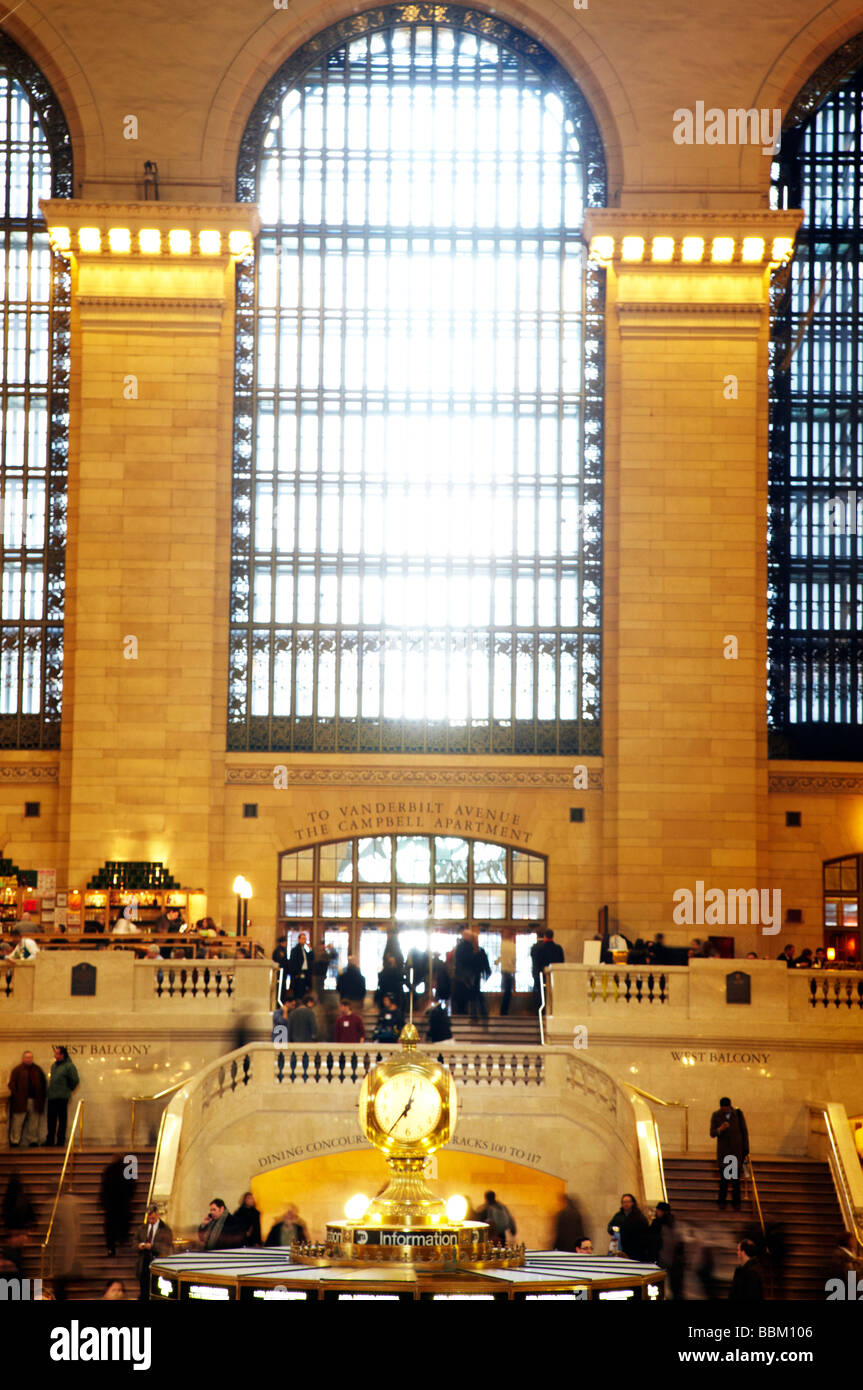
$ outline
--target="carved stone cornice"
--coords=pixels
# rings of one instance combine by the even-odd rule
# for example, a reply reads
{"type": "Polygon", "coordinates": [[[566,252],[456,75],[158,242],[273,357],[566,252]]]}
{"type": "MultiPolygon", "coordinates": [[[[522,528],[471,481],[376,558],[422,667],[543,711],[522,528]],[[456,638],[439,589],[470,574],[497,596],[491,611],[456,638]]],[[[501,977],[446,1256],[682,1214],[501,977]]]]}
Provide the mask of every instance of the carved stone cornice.
{"type": "Polygon", "coordinates": [[[770,772],[768,776],[768,792],[779,794],[795,793],[813,795],[842,795],[863,794],[863,774],[845,773],[795,773],[791,774],[770,772]]]}
{"type": "Polygon", "coordinates": [[[31,783],[54,784],[59,783],[59,764],[30,764],[0,763],[0,784],[14,784],[18,785],[31,783]]]}
{"type": "MultiPolygon", "coordinates": [[[[402,787],[423,786],[454,789],[495,788],[515,790],[573,790],[572,768],[558,770],[554,768],[527,769],[499,768],[396,767],[364,766],[293,766],[274,755],[270,765],[233,765],[225,768],[225,784],[231,786],[274,786],[275,768],[287,767],[287,787],[402,787]]],[[[602,768],[588,768],[589,791],[603,790],[602,768]]]]}

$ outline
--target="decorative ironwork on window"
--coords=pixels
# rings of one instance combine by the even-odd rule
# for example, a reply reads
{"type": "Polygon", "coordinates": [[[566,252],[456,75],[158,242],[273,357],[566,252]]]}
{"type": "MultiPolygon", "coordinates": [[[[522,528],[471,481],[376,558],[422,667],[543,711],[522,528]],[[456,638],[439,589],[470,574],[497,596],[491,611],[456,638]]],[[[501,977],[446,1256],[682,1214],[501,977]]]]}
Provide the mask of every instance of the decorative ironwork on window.
{"type": "Polygon", "coordinates": [[[575,84],[540,45],[491,16],[448,6],[384,6],[343,21],[301,48],[264,90],[244,135],[237,197],[260,202],[263,227],[254,268],[238,270],[231,637],[228,747],[248,749],[500,753],[600,752],[600,662],[603,287],[601,273],[588,266],[580,237],[584,208],[605,203],[605,168],[595,122],[575,84]]]}
{"type": "Polygon", "coordinates": [[[863,566],[863,114],[863,38],[862,34],[831,57],[804,87],[787,118],[773,192],[774,207],[802,207],[805,215],[793,262],[775,281],[771,373],[772,401],[769,495],[769,749],[773,757],[863,757],[863,566]]]}
{"type": "Polygon", "coordinates": [[[70,277],[67,262],[52,255],[38,199],[72,196],[72,148],[63,113],[42,74],[8,37],[0,33],[0,153],[6,180],[0,183],[0,263],[2,267],[3,366],[0,405],[3,443],[0,458],[0,537],[2,544],[2,594],[0,598],[0,748],[57,748],[60,742],[68,419],[70,277]]]}

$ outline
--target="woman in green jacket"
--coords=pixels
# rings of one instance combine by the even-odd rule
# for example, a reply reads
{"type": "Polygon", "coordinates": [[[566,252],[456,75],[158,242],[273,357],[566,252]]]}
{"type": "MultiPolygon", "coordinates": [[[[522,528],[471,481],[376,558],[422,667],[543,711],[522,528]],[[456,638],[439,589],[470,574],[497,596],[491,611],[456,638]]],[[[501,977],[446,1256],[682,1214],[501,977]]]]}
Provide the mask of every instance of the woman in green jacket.
{"type": "Polygon", "coordinates": [[[65,1046],[57,1045],[53,1049],[55,1059],[51,1067],[47,1088],[47,1145],[65,1146],[66,1134],[68,1103],[71,1096],[79,1084],[79,1076],[65,1046]]]}

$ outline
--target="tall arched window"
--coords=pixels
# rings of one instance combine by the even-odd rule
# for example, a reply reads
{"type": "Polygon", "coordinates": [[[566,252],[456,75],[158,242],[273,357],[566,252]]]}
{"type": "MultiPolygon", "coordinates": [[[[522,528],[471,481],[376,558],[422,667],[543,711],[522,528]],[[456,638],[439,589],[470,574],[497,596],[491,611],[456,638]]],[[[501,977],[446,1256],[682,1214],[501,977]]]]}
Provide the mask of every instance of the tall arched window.
{"type": "Polygon", "coordinates": [[[773,398],[770,463],[770,752],[777,757],[860,758],[863,754],[863,362],[863,34],[832,57],[803,89],[787,118],[774,191],[774,206],[803,208],[805,216],[795,257],[785,277],[778,279],[772,364],[773,398]]]}
{"type": "Polygon", "coordinates": [[[0,491],[2,526],[2,594],[0,598],[0,748],[57,748],[60,742],[63,598],[68,432],[69,322],[69,268],[63,259],[52,255],[38,199],[72,196],[72,145],[61,109],[41,73],[5,35],[0,34],[0,197],[0,290],[2,294],[2,351],[0,491]]]}
{"type": "Polygon", "coordinates": [[[605,202],[605,170],[595,123],[577,87],[540,45],[496,19],[468,9],[389,6],[348,19],[304,46],[266,87],[247,128],[240,160],[238,197],[260,204],[263,227],[254,269],[239,272],[228,747],[256,749],[492,753],[599,753],[601,518],[601,283],[587,264],[580,233],[585,207],[605,202]]]}

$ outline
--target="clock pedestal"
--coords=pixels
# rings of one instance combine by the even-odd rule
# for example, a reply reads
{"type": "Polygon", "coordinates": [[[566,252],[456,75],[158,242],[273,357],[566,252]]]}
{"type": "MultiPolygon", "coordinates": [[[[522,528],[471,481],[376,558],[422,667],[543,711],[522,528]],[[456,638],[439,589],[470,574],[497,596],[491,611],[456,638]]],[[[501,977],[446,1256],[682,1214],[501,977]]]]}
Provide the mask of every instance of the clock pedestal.
{"type": "Polygon", "coordinates": [[[385,1190],[366,1207],[361,1217],[327,1224],[325,1245],[312,1247],[291,1245],[291,1258],[317,1264],[361,1264],[393,1262],[443,1269],[519,1265],[524,1261],[524,1247],[499,1248],[493,1244],[487,1223],[448,1219],[445,1202],[429,1188],[422,1173],[431,1154],[448,1142],[454,1130],[457,1108],[456,1084],[443,1062],[419,1052],[417,1029],[409,1022],[401,1033],[401,1050],[374,1066],[364,1079],[359,1100],[359,1121],[368,1139],[384,1155],[392,1176],[385,1190]]]}

